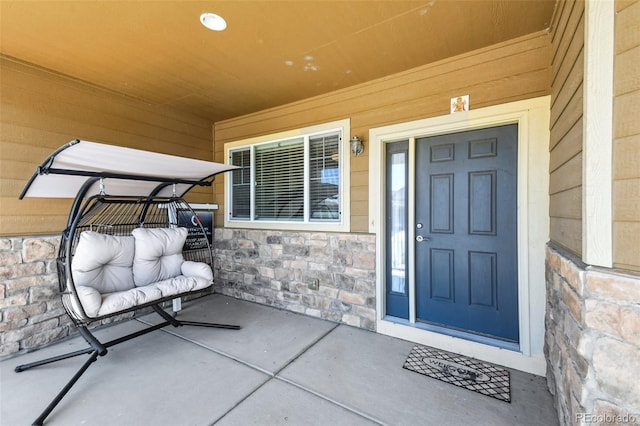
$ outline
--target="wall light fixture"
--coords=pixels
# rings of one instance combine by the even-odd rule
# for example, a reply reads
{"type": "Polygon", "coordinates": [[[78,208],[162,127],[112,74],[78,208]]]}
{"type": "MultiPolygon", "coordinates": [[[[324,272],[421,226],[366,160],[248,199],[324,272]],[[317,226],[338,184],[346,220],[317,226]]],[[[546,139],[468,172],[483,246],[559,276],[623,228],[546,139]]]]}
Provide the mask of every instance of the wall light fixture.
{"type": "Polygon", "coordinates": [[[364,145],[362,140],[356,135],[351,138],[350,143],[350,148],[352,153],[356,156],[357,156],[361,155],[364,150],[364,145]]]}

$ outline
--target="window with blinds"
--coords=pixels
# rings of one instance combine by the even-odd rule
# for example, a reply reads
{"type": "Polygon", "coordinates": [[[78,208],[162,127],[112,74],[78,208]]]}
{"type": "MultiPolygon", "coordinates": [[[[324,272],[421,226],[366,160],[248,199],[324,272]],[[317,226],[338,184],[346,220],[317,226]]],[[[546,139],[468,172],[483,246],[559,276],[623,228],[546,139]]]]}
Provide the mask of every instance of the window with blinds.
{"type": "Polygon", "coordinates": [[[242,167],[232,171],[232,186],[231,209],[233,217],[245,219],[250,218],[250,204],[251,182],[250,149],[245,149],[231,153],[231,165],[242,167]]]}
{"type": "Polygon", "coordinates": [[[231,164],[242,167],[233,171],[230,187],[231,208],[230,219],[257,221],[296,222],[339,222],[341,218],[341,131],[333,131],[324,134],[306,135],[290,139],[241,147],[230,151],[229,155],[231,164]]]}
{"type": "Polygon", "coordinates": [[[332,135],[318,136],[309,139],[309,181],[310,215],[311,219],[330,220],[334,220],[339,219],[339,210],[340,200],[339,181],[340,177],[339,170],[339,142],[340,138],[338,134],[330,134],[332,135]]]}

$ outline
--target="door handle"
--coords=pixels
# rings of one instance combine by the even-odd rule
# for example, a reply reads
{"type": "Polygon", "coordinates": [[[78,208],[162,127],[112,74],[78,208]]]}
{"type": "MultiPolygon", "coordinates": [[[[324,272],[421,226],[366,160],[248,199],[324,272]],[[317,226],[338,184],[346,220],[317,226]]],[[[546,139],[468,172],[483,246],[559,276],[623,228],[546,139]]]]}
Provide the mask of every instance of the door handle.
{"type": "Polygon", "coordinates": [[[430,241],[430,238],[428,237],[424,237],[420,235],[416,236],[416,241],[419,242],[425,242],[430,241]]]}

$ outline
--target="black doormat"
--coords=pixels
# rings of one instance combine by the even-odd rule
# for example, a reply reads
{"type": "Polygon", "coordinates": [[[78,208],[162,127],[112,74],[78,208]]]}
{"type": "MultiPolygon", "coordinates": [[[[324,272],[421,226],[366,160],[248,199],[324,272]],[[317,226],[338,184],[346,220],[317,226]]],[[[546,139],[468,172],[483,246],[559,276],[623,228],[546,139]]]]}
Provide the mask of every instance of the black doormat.
{"type": "Polygon", "coordinates": [[[507,402],[511,403],[510,388],[510,375],[509,371],[468,357],[432,348],[421,346],[414,346],[402,368],[433,378],[507,402]]]}

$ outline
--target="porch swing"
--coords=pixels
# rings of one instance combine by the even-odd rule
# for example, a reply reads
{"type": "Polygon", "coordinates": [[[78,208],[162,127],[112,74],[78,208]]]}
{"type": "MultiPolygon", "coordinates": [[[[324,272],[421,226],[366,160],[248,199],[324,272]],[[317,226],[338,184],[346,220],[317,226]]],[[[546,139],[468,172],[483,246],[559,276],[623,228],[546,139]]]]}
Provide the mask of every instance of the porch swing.
{"type": "Polygon", "coordinates": [[[57,261],[59,287],[64,307],[80,334],[90,344],[88,348],[15,367],[16,372],[86,354],[90,356],[35,421],[34,426],[41,424],[94,361],[107,354],[110,347],[167,326],[196,326],[238,330],[240,326],[190,321],[175,318],[161,307],[161,303],[210,291],[213,283],[213,260],[209,237],[193,209],[182,197],[195,186],[211,186],[214,175],[236,168],[221,164],[79,140],[75,140],[54,151],[36,170],[19,197],[65,197],[74,198],[65,228],[62,232],[57,261]],[[100,342],[87,327],[92,323],[147,307],[159,314],[164,321],[108,342],[100,342]]]}

